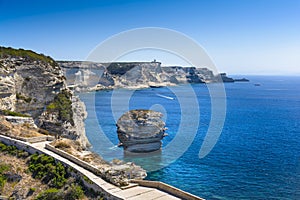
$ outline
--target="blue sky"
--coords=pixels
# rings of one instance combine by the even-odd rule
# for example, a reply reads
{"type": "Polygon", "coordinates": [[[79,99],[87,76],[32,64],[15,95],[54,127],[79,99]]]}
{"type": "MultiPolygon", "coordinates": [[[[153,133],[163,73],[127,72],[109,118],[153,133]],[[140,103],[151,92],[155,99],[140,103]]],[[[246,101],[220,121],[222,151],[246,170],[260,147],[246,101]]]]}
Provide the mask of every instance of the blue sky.
{"type": "MultiPolygon", "coordinates": [[[[145,27],[160,27],[172,29],[183,33],[197,41],[204,48],[214,61],[220,71],[224,71],[230,74],[265,74],[288,75],[300,75],[300,0],[197,0],[193,1],[159,0],[130,0],[126,1],[122,0],[76,1],[38,0],[17,1],[11,0],[0,0],[0,45],[29,49],[49,55],[58,60],[84,60],[93,49],[101,42],[114,34],[131,29],[145,27]]],[[[179,64],[176,60],[160,58],[164,64],[179,64]]]]}

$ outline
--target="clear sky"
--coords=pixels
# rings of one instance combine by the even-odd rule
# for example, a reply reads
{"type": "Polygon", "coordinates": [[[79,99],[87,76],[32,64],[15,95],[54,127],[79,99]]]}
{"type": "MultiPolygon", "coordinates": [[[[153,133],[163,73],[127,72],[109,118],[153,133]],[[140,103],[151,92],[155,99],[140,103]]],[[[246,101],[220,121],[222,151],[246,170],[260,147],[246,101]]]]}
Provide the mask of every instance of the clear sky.
{"type": "MultiPolygon", "coordinates": [[[[288,75],[300,75],[300,0],[185,0],[113,0],[83,1],[69,0],[63,1],[51,0],[0,0],[0,45],[33,50],[48,55],[58,60],[84,60],[93,49],[102,41],[115,34],[129,29],[145,27],[160,27],[172,29],[183,33],[194,39],[204,48],[214,61],[219,70],[233,74],[265,74],[288,75]]],[[[161,60],[167,64],[177,64],[175,60],[161,60]]]]}

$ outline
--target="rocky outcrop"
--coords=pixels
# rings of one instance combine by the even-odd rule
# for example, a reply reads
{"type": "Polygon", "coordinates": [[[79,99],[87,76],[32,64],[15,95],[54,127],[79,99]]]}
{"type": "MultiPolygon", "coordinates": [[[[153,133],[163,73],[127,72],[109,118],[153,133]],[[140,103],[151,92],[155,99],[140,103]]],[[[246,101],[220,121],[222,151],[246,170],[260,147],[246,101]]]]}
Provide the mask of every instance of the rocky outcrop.
{"type": "MultiPolygon", "coordinates": [[[[60,116],[60,112],[55,109],[48,108],[52,105],[50,104],[47,108],[41,115],[38,119],[38,125],[42,128],[56,134],[57,138],[64,137],[73,140],[79,141],[83,148],[89,147],[90,145],[85,133],[84,121],[87,116],[87,114],[84,103],[80,100],[77,96],[71,95],[69,109],[69,115],[64,116],[60,116]]],[[[63,110],[65,114],[67,112],[68,106],[63,106],[63,110]]]]}
{"type": "Polygon", "coordinates": [[[239,79],[234,79],[234,82],[249,82],[251,80],[244,78],[237,78],[239,79]]]}
{"type": "Polygon", "coordinates": [[[145,170],[141,167],[131,162],[126,163],[122,161],[114,159],[110,164],[109,162],[109,167],[104,168],[102,175],[103,178],[109,182],[115,185],[120,186],[125,186],[129,185],[130,181],[130,179],[140,180],[144,179],[147,175],[146,170],[145,170]]]}
{"type": "Polygon", "coordinates": [[[219,74],[223,82],[234,82],[234,79],[229,77],[228,77],[226,73],[221,73],[219,74]]]}
{"type": "Polygon", "coordinates": [[[73,134],[71,135],[77,135],[77,137],[81,144],[85,147],[89,147],[90,145],[90,144],[87,137],[86,137],[84,120],[87,118],[87,113],[85,105],[79,98],[79,97],[73,95],[72,98],[72,106],[73,116],[74,126],[67,127],[67,130],[71,131],[73,134]]]}
{"type": "Polygon", "coordinates": [[[5,120],[15,125],[26,124],[28,126],[32,127],[37,128],[32,117],[26,117],[10,116],[5,116],[5,120]]]}
{"type": "Polygon", "coordinates": [[[75,96],[72,94],[66,86],[66,79],[63,72],[57,63],[51,58],[28,50],[0,47],[0,110],[13,111],[17,113],[24,113],[31,116],[39,127],[45,129],[51,133],[55,133],[64,136],[80,141],[85,146],[89,145],[86,138],[83,120],[85,119],[86,115],[84,104],[75,96]],[[70,95],[63,99],[61,104],[55,104],[56,99],[61,95],[62,91],[66,91],[70,95]]]}
{"type": "Polygon", "coordinates": [[[162,113],[150,110],[131,110],[122,115],[119,119],[117,123],[117,130],[118,136],[120,143],[124,148],[124,150],[131,152],[149,152],[159,150],[161,147],[162,142],[161,141],[164,136],[165,128],[165,124],[162,120],[162,113]]]}
{"type": "Polygon", "coordinates": [[[55,96],[61,89],[65,87],[65,77],[57,64],[31,59],[25,56],[15,56],[7,55],[0,58],[1,67],[0,68],[0,96],[1,94],[0,107],[1,110],[12,110],[18,112],[29,114],[35,118],[43,112],[45,106],[52,101],[55,96]]]}
{"type": "Polygon", "coordinates": [[[212,71],[207,68],[187,67],[175,66],[172,66],[168,67],[163,67],[163,71],[169,75],[170,77],[170,82],[178,84],[183,83],[205,83],[218,82],[218,78],[214,75],[212,71]]]}

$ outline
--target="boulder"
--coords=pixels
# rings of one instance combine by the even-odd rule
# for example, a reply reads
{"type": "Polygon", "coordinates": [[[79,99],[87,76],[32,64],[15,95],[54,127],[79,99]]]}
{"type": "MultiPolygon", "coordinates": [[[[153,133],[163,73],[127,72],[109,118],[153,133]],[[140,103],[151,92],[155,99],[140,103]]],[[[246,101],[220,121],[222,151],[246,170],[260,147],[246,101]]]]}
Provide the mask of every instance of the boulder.
{"type": "Polygon", "coordinates": [[[119,119],[117,123],[117,129],[118,137],[120,141],[120,145],[122,145],[126,151],[133,152],[140,152],[138,153],[146,152],[150,152],[160,150],[162,142],[160,141],[163,139],[165,131],[165,122],[161,119],[163,115],[162,113],[150,110],[131,110],[122,115],[119,119]]]}

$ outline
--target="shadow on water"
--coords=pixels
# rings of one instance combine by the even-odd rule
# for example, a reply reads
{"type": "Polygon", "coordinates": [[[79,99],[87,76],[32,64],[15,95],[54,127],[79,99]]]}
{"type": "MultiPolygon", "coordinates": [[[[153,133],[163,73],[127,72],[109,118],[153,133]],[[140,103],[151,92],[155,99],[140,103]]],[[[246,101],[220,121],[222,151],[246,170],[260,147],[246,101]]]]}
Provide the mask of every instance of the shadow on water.
{"type": "Polygon", "coordinates": [[[147,171],[152,171],[152,170],[157,168],[157,165],[161,165],[159,164],[162,163],[162,150],[156,150],[158,151],[143,153],[134,153],[126,151],[124,151],[124,161],[127,162],[133,162],[138,165],[143,166],[143,168],[147,171]]]}

